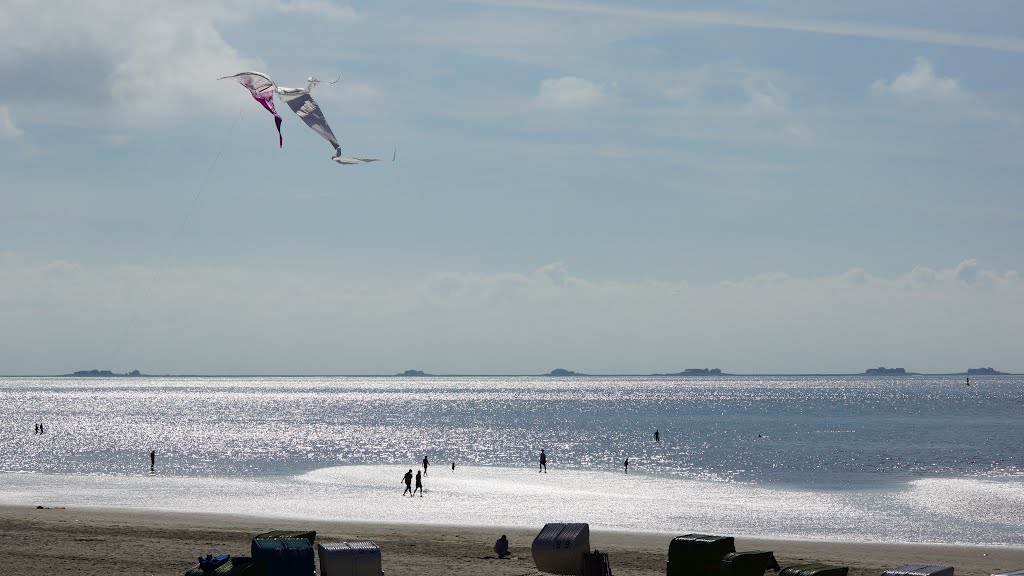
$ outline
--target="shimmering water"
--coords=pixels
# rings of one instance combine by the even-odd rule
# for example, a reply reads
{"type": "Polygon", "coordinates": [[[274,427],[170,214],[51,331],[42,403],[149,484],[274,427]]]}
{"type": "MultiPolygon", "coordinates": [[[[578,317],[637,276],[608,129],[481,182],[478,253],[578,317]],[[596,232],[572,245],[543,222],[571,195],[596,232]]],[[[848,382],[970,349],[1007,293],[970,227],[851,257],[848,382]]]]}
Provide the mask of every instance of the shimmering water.
{"type": "Polygon", "coordinates": [[[900,378],[837,377],[605,378],[493,377],[350,378],[346,377],[182,378],[0,378],[0,501],[201,509],[342,519],[532,525],[537,522],[584,517],[594,525],[629,530],[714,530],[739,534],[879,541],[969,542],[1020,545],[1024,538],[1024,377],[976,377],[968,388],[960,376],[900,378]],[[401,503],[399,477],[426,455],[431,459],[427,496],[413,508],[401,503]],[[535,473],[539,449],[547,452],[549,475],[535,473]],[[157,450],[157,476],[149,476],[148,450],[157,450]],[[42,421],[47,434],[33,435],[33,424],[42,421]],[[627,455],[631,464],[628,478],[621,470],[627,455]]]}

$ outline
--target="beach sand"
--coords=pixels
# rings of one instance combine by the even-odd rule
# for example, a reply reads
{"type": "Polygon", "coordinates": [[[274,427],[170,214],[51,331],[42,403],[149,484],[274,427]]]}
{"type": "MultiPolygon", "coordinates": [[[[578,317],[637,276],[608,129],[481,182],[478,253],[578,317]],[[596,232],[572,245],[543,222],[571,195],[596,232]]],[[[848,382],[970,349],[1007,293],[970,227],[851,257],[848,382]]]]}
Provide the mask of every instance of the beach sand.
{"type": "MultiPolygon", "coordinates": [[[[0,506],[0,552],[5,576],[132,574],[137,575],[180,575],[196,563],[196,556],[220,553],[248,555],[252,535],[272,529],[317,530],[318,541],[372,540],[381,547],[384,571],[387,576],[493,575],[538,575],[530,554],[530,545],[541,526],[529,530],[446,526],[295,521],[220,515],[88,508],[52,509],[0,506]],[[494,540],[504,532],[509,538],[514,558],[499,561],[491,551],[494,540]]],[[[1024,548],[998,548],[925,545],[836,543],[809,541],[779,541],[737,538],[737,550],[773,550],[782,566],[811,562],[850,566],[850,576],[878,576],[884,569],[907,564],[953,565],[957,576],[981,576],[1024,567],[1024,548]]],[[[608,553],[615,576],[663,576],[671,534],[628,533],[591,531],[591,547],[608,553]]],[[[688,527],[683,533],[699,531],[699,527],[688,527]]]]}

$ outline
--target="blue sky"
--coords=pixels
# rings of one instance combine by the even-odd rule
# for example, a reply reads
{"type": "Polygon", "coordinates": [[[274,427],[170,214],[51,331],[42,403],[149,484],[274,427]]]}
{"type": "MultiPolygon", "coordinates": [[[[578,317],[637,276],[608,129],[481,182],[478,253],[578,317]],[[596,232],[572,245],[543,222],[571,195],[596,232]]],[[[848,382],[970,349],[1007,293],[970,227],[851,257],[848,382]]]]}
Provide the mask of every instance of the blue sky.
{"type": "Polygon", "coordinates": [[[0,10],[0,239],[0,374],[49,374],[91,368],[167,373],[394,373],[411,367],[435,373],[540,373],[559,367],[594,373],[652,373],[713,366],[732,372],[857,372],[879,364],[940,373],[980,366],[1023,372],[1020,329],[1024,324],[1024,194],[1023,4],[1015,2],[600,2],[596,1],[330,2],[326,0],[227,0],[220,2],[6,2],[0,10]],[[284,146],[279,150],[272,120],[237,83],[216,78],[253,69],[268,72],[280,85],[301,86],[310,74],[342,82],[313,90],[347,155],[387,157],[397,147],[397,163],[346,167],[330,162],[331,148],[282,104],[284,146]]]}

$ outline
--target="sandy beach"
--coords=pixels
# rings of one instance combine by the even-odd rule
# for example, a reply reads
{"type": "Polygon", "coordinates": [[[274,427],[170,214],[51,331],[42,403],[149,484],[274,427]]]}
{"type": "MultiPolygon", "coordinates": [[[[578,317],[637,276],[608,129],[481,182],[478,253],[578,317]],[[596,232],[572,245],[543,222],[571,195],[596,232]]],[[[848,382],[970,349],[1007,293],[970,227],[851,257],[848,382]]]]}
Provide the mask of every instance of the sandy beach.
{"type": "MultiPolygon", "coordinates": [[[[221,515],[86,508],[52,509],[8,506],[0,508],[0,552],[5,560],[3,573],[8,576],[72,574],[84,576],[93,574],[178,575],[194,565],[196,557],[210,553],[248,554],[250,539],[254,534],[271,529],[316,529],[319,542],[371,539],[381,547],[384,572],[389,575],[487,574],[491,576],[538,574],[530,554],[530,545],[540,526],[536,530],[420,525],[290,521],[221,515]],[[494,540],[502,533],[509,535],[514,558],[500,561],[490,552],[494,540]]],[[[837,543],[809,541],[779,541],[737,538],[737,550],[773,550],[782,567],[810,561],[849,566],[851,576],[877,575],[887,568],[908,564],[954,565],[958,576],[982,576],[1024,567],[1024,548],[1002,548],[925,545],[837,543]]],[[[614,574],[648,576],[664,574],[668,546],[673,534],[591,532],[591,547],[608,552],[614,574]]]]}

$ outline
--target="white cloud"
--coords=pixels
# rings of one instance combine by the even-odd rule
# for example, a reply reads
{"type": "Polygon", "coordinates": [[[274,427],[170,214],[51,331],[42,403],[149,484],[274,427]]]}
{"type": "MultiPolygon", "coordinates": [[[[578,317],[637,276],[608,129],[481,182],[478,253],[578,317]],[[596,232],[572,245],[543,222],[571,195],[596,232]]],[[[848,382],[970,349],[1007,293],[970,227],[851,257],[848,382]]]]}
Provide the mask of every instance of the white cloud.
{"type": "Polygon", "coordinates": [[[923,57],[916,57],[912,69],[899,75],[891,81],[880,79],[873,82],[869,89],[871,94],[877,96],[892,95],[898,97],[909,99],[949,100],[962,96],[964,91],[960,84],[958,79],[937,76],[931,62],[923,57]]]}
{"type": "Polygon", "coordinates": [[[352,21],[357,16],[349,6],[322,0],[222,0],[218,2],[183,0],[167,3],[111,2],[90,1],[18,2],[0,4],[0,64],[19,71],[20,81],[33,82],[41,74],[48,73],[45,98],[61,101],[61,106],[43,103],[48,109],[93,118],[106,125],[158,125],[212,111],[234,110],[246,95],[227,82],[215,83],[216,78],[239,71],[264,68],[261,60],[240,54],[221,34],[220,27],[262,14],[279,12],[352,21]]]}
{"type": "Polygon", "coordinates": [[[0,138],[15,138],[21,136],[24,132],[16,126],[8,108],[6,105],[0,105],[0,138]]]}
{"type": "Polygon", "coordinates": [[[550,78],[542,81],[535,99],[536,105],[542,108],[558,110],[577,110],[592,106],[602,101],[606,96],[606,86],[575,76],[565,76],[560,78],[550,78]]]}

